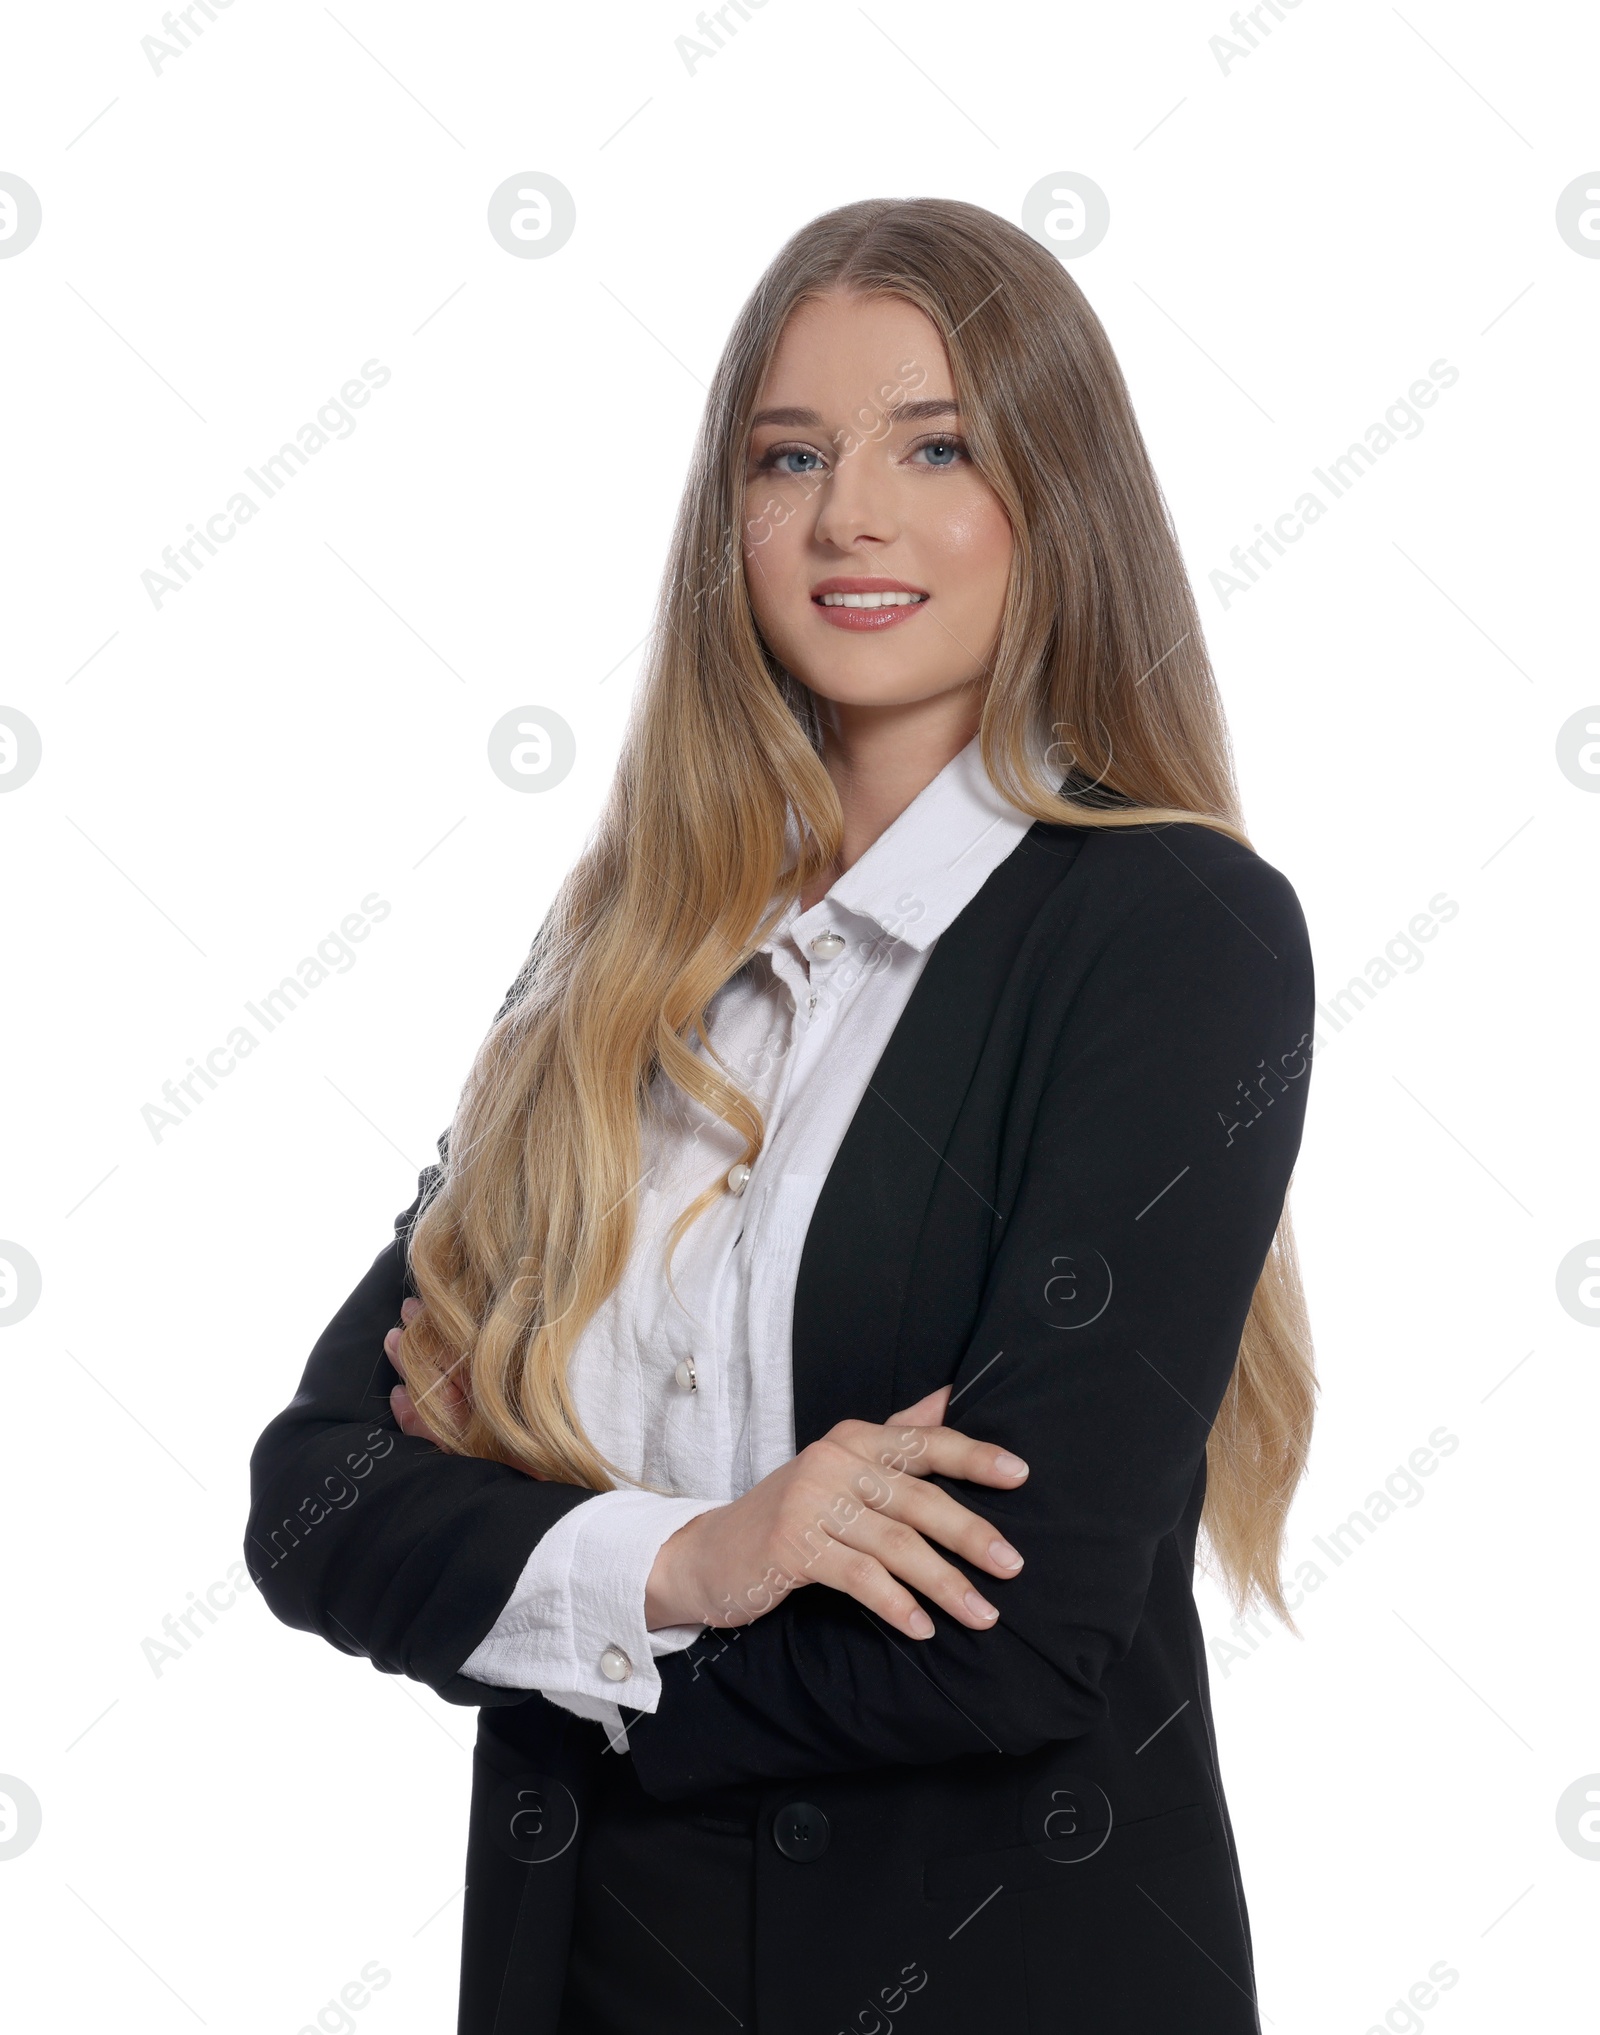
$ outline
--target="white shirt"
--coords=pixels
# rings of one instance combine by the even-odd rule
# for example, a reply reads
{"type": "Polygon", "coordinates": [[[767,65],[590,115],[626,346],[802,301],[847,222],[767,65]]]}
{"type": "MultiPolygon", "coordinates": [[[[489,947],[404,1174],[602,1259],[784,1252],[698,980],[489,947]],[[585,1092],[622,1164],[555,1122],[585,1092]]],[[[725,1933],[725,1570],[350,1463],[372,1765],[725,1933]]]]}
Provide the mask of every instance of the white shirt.
{"type": "Polygon", "coordinates": [[[975,737],[809,911],[792,903],[767,944],[712,998],[705,1029],[727,1072],[762,1108],[766,1138],[741,1192],[727,1184],[743,1140],[718,1118],[657,1077],[658,1122],[645,1122],[636,1234],[622,1278],[581,1334],[570,1361],[570,1383],[583,1428],[603,1455],[643,1486],[597,1494],[568,1512],[538,1543],[496,1625],[463,1666],[464,1675],[496,1685],[542,1691],[549,1700],[605,1724],[616,1745],[626,1744],[616,1704],[653,1713],[661,1695],[655,1658],[693,1643],[702,1625],[648,1631],[643,1614],[646,1582],[662,1542],[699,1513],[734,1499],[794,1456],[790,1325],[797,1274],[813,1206],[873,1073],[937,939],[1033,824],[991,785],[975,737]],[[724,1189],[677,1245],[670,1290],[663,1272],[663,1241],[675,1217],[713,1181],[724,1189]]]}

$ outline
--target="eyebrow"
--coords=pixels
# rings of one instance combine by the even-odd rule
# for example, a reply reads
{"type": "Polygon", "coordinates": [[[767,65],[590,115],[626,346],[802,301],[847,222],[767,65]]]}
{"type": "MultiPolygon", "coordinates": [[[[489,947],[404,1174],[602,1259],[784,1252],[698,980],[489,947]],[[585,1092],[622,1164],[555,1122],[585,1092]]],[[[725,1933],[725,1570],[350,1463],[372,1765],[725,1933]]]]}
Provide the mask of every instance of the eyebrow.
{"type": "MultiPolygon", "coordinates": [[[[954,399],[922,399],[898,405],[886,413],[890,422],[899,423],[960,415],[959,406],[954,399]]],[[[786,426],[802,428],[820,428],[823,420],[817,411],[805,407],[785,407],[761,410],[751,420],[752,429],[765,425],[786,426]]]]}

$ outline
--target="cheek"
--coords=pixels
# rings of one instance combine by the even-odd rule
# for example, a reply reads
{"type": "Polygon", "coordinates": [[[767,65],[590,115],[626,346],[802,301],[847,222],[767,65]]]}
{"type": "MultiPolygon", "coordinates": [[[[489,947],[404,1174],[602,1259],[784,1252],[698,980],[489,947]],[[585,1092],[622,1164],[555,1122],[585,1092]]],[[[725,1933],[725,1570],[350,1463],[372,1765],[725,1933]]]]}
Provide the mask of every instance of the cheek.
{"type": "Polygon", "coordinates": [[[745,585],[752,614],[757,630],[774,649],[786,640],[785,619],[788,604],[783,595],[784,582],[778,560],[772,555],[776,536],[763,545],[746,545],[744,552],[745,585]]]}
{"type": "Polygon", "coordinates": [[[753,598],[764,592],[773,599],[794,580],[799,569],[796,563],[804,548],[800,532],[800,519],[782,503],[761,497],[747,508],[743,537],[744,565],[753,598]]]}
{"type": "Polygon", "coordinates": [[[743,558],[746,582],[752,606],[759,625],[765,626],[779,606],[783,577],[780,559],[775,555],[776,533],[771,533],[764,543],[746,541],[743,558]]]}
{"type": "Polygon", "coordinates": [[[1013,547],[1011,526],[998,502],[987,494],[953,506],[930,537],[940,554],[970,578],[985,581],[1004,578],[1009,569],[1013,547]]]}

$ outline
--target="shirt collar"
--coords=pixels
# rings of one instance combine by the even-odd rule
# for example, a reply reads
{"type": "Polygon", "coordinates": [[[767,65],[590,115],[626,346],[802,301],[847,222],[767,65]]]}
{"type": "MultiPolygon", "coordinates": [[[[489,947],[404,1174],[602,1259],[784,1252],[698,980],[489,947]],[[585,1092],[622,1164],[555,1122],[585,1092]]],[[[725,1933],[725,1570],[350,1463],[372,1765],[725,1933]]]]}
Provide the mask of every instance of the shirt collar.
{"type": "Polygon", "coordinates": [[[777,941],[828,923],[841,912],[869,920],[884,933],[922,952],[944,931],[1031,828],[1034,820],[1001,797],[983,765],[980,739],[975,735],[816,903],[802,914],[794,901],[761,951],[771,952],[777,941]]]}

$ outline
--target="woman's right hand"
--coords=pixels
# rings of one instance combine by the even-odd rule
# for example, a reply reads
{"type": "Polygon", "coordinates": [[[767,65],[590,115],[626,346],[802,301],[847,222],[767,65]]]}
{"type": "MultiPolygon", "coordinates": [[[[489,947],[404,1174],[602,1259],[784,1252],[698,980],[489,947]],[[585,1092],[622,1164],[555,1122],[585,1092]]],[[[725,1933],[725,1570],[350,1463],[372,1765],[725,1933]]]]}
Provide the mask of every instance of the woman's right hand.
{"type": "Polygon", "coordinates": [[[1019,1458],[942,1425],[948,1386],[883,1424],[845,1420],[740,1497],[694,1518],[665,1541],[650,1572],[644,1607],[649,1628],[698,1623],[719,1627],[745,1625],[774,1607],[790,1589],[814,1582],[845,1592],[911,1639],[927,1639],[935,1629],[913,1590],[972,1629],[991,1628],[999,1614],[934,1547],[934,1542],[999,1579],[1016,1576],[1023,1559],[982,1517],[923,1479],[934,1473],[1011,1491],[1021,1485],[1029,1471],[1019,1458]]]}
{"type": "MultiPolygon", "coordinates": [[[[427,1419],[425,1410],[413,1401],[408,1387],[402,1381],[390,1390],[391,1409],[402,1432],[413,1437],[440,1443],[441,1437],[427,1419]]],[[[425,1402],[437,1397],[439,1418],[446,1428],[459,1421],[467,1405],[467,1394],[450,1375],[444,1374],[424,1397],[425,1402]]],[[[401,1304],[402,1324],[390,1329],[384,1338],[384,1349],[393,1367],[399,1372],[401,1347],[406,1329],[422,1308],[422,1300],[409,1295],[401,1304]]]]}

